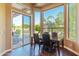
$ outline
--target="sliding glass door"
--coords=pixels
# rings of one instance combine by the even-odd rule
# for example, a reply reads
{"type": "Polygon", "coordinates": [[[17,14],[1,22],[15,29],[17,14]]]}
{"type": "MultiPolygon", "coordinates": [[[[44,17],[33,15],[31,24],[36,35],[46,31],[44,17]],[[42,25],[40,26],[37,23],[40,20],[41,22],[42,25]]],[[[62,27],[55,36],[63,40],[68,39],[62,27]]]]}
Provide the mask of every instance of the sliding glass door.
{"type": "Polygon", "coordinates": [[[23,43],[24,45],[30,43],[30,16],[27,16],[23,15],[23,43]]]}
{"type": "Polygon", "coordinates": [[[14,12],[12,12],[12,47],[13,49],[16,48],[20,47],[26,44],[30,43],[30,16],[24,15],[14,12]]]}
{"type": "Polygon", "coordinates": [[[12,48],[16,48],[22,46],[22,15],[14,12],[12,14],[12,48]]]}

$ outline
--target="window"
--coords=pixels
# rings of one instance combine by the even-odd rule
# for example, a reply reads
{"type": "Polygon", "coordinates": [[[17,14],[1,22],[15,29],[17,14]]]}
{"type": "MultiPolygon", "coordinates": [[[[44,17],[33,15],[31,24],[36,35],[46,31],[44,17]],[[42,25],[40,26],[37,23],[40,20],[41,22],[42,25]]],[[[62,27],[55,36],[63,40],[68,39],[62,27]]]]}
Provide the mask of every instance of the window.
{"type": "Polygon", "coordinates": [[[68,12],[69,17],[68,21],[69,20],[68,24],[69,22],[69,30],[68,28],[69,32],[69,39],[72,40],[76,40],[76,35],[77,37],[76,32],[76,4],[75,4],[71,3],[73,4],[68,4],[68,8],[69,12],[68,10],[69,14],[68,12]]]}
{"type": "Polygon", "coordinates": [[[36,33],[40,33],[40,11],[38,10],[39,11],[36,10],[34,14],[34,25],[35,23],[34,28],[34,32],[36,33]]]}
{"type": "Polygon", "coordinates": [[[43,24],[43,31],[48,32],[57,32],[58,34],[58,38],[60,39],[64,38],[62,37],[64,34],[64,6],[58,6],[58,7],[44,11],[43,24]]]}

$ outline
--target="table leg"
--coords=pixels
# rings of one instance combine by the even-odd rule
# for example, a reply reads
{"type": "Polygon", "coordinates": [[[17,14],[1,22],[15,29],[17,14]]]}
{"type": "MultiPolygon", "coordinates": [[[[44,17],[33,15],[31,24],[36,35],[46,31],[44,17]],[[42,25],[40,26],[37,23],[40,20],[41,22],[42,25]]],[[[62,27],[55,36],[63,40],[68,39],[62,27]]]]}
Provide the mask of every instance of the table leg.
{"type": "Polygon", "coordinates": [[[62,40],[62,48],[64,48],[64,40],[62,40]]]}

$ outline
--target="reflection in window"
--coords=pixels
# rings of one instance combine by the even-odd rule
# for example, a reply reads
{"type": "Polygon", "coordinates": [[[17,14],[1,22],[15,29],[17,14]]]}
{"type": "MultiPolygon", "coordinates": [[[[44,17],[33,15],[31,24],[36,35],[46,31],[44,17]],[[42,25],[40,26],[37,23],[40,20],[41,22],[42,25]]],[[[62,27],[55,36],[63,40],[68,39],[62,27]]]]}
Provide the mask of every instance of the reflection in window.
{"type": "Polygon", "coordinates": [[[75,40],[76,38],[76,4],[72,4],[74,3],[68,5],[69,13],[69,39],[71,40],[75,40]]]}

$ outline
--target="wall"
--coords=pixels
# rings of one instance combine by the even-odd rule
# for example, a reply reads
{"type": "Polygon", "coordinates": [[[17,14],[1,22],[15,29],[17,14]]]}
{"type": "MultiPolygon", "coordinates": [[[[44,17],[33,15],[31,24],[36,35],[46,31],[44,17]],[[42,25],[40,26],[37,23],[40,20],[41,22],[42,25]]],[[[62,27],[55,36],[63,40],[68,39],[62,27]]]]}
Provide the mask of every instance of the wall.
{"type": "Polygon", "coordinates": [[[5,18],[6,24],[5,23],[6,28],[6,50],[11,49],[11,4],[6,4],[5,9],[6,7],[6,13],[5,11],[6,15],[5,13],[6,16],[6,20],[5,18]]]}
{"type": "Polygon", "coordinates": [[[0,4],[0,53],[2,53],[5,49],[5,45],[6,37],[5,39],[6,36],[5,31],[6,33],[5,28],[5,4],[0,4]]]}
{"type": "Polygon", "coordinates": [[[10,27],[11,23],[10,25],[11,21],[10,23],[11,17],[10,19],[11,15],[10,11],[11,13],[10,6],[9,4],[0,4],[0,54],[1,54],[7,50],[11,48],[11,36],[10,32],[11,34],[10,30],[11,32],[10,27]]]}
{"type": "Polygon", "coordinates": [[[65,42],[65,48],[66,48],[72,52],[78,55],[79,55],[79,43],[71,41],[67,39],[68,40],[63,41],[65,42]]]}

